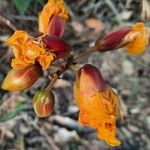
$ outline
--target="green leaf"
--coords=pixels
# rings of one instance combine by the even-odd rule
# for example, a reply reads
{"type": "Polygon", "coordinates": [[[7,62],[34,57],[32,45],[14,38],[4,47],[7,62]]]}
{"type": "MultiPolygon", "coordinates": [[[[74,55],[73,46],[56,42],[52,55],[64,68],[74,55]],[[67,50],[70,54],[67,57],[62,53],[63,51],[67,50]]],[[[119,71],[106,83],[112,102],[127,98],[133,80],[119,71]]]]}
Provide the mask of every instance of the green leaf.
{"type": "Polygon", "coordinates": [[[25,103],[19,102],[17,102],[15,108],[15,109],[10,112],[4,112],[1,114],[0,115],[0,122],[4,122],[9,120],[15,117],[21,112],[24,110],[26,110],[32,108],[32,107],[25,103]]]}
{"type": "Polygon", "coordinates": [[[21,15],[25,15],[24,14],[27,10],[29,7],[32,0],[13,0],[13,3],[18,11],[21,15]]]}

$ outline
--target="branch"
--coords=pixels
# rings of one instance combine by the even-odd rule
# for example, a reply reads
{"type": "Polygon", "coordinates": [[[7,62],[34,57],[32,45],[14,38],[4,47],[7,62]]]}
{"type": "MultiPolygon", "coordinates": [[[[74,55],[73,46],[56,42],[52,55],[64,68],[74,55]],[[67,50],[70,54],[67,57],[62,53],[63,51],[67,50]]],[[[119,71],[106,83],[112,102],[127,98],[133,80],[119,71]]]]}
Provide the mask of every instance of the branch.
{"type": "Polygon", "coordinates": [[[13,31],[15,32],[17,29],[10,21],[0,14],[0,21],[2,22],[7,26],[13,31]]]}

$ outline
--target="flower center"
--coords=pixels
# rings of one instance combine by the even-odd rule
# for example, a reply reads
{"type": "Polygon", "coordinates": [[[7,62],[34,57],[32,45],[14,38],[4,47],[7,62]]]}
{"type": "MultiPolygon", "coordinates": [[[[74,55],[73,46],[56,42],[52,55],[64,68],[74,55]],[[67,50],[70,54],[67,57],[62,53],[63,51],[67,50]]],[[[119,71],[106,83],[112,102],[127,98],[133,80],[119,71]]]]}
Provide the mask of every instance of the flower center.
{"type": "Polygon", "coordinates": [[[28,48],[27,53],[29,56],[34,56],[35,55],[35,51],[31,49],[29,49],[28,48]]]}

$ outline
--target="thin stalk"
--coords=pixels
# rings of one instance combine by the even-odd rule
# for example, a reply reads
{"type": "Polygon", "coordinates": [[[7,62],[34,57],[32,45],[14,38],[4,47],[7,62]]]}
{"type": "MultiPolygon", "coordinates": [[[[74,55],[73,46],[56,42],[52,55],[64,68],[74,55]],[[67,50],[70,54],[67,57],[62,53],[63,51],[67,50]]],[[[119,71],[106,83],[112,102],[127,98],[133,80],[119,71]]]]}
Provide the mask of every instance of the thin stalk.
{"type": "MultiPolygon", "coordinates": [[[[54,86],[55,82],[56,82],[60,75],[70,68],[75,71],[78,71],[79,69],[75,64],[89,56],[90,54],[96,50],[96,48],[94,47],[92,47],[90,48],[76,57],[77,58],[71,58],[71,60],[68,60],[66,64],[66,65],[59,67],[57,71],[55,72],[53,77],[50,83],[46,88],[45,90],[48,92],[51,91],[54,86]]],[[[54,67],[56,67],[55,64],[54,67]]]]}
{"type": "Polygon", "coordinates": [[[56,82],[58,78],[58,75],[56,74],[54,74],[54,76],[51,81],[49,85],[47,86],[45,90],[47,91],[45,92],[47,92],[51,91],[54,86],[54,85],[56,82]]]}
{"type": "Polygon", "coordinates": [[[75,65],[70,65],[70,69],[76,72],[80,69],[80,68],[75,65]]]}
{"type": "Polygon", "coordinates": [[[73,58],[73,63],[77,63],[86,58],[97,49],[94,47],[92,47],[87,50],[78,55],[77,57],[73,58]]]}

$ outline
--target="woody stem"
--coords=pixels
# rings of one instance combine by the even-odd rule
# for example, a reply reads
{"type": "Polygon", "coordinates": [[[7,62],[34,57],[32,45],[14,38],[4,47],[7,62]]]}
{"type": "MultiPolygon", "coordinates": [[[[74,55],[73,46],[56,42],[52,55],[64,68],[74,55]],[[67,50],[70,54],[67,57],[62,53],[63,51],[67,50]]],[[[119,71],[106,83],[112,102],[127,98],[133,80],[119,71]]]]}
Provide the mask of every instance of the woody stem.
{"type": "Polygon", "coordinates": [[[58,78],[58,75],[56,74],[54,74],[54,76],[51,81],[49,85],[47,86],[45,90],[47,91],[45,92],[47,92],[51,91],[54,85],[58,78]]]}
{"type": "Polygon", "coordinates": [[[56,71],[52,76],[53,76],[51,81],[49,85],[47,86],[45,90],[48,92],[51,91],[54,86],[54,85],[61,74],[66,71],[69,67],[69,66],[68,62],[66,65],[62,66],[60,67],[62,68],[58,68],[60,69],[56,71]]]}
{"type": "Polygon", "coordinates": [[[77,57],[73,58],[73,63],[77,63],[88,57],[90,54],[94,52],[96,48],[94,47],[92,47],[87,50],[78,55],[77,57]]]}

